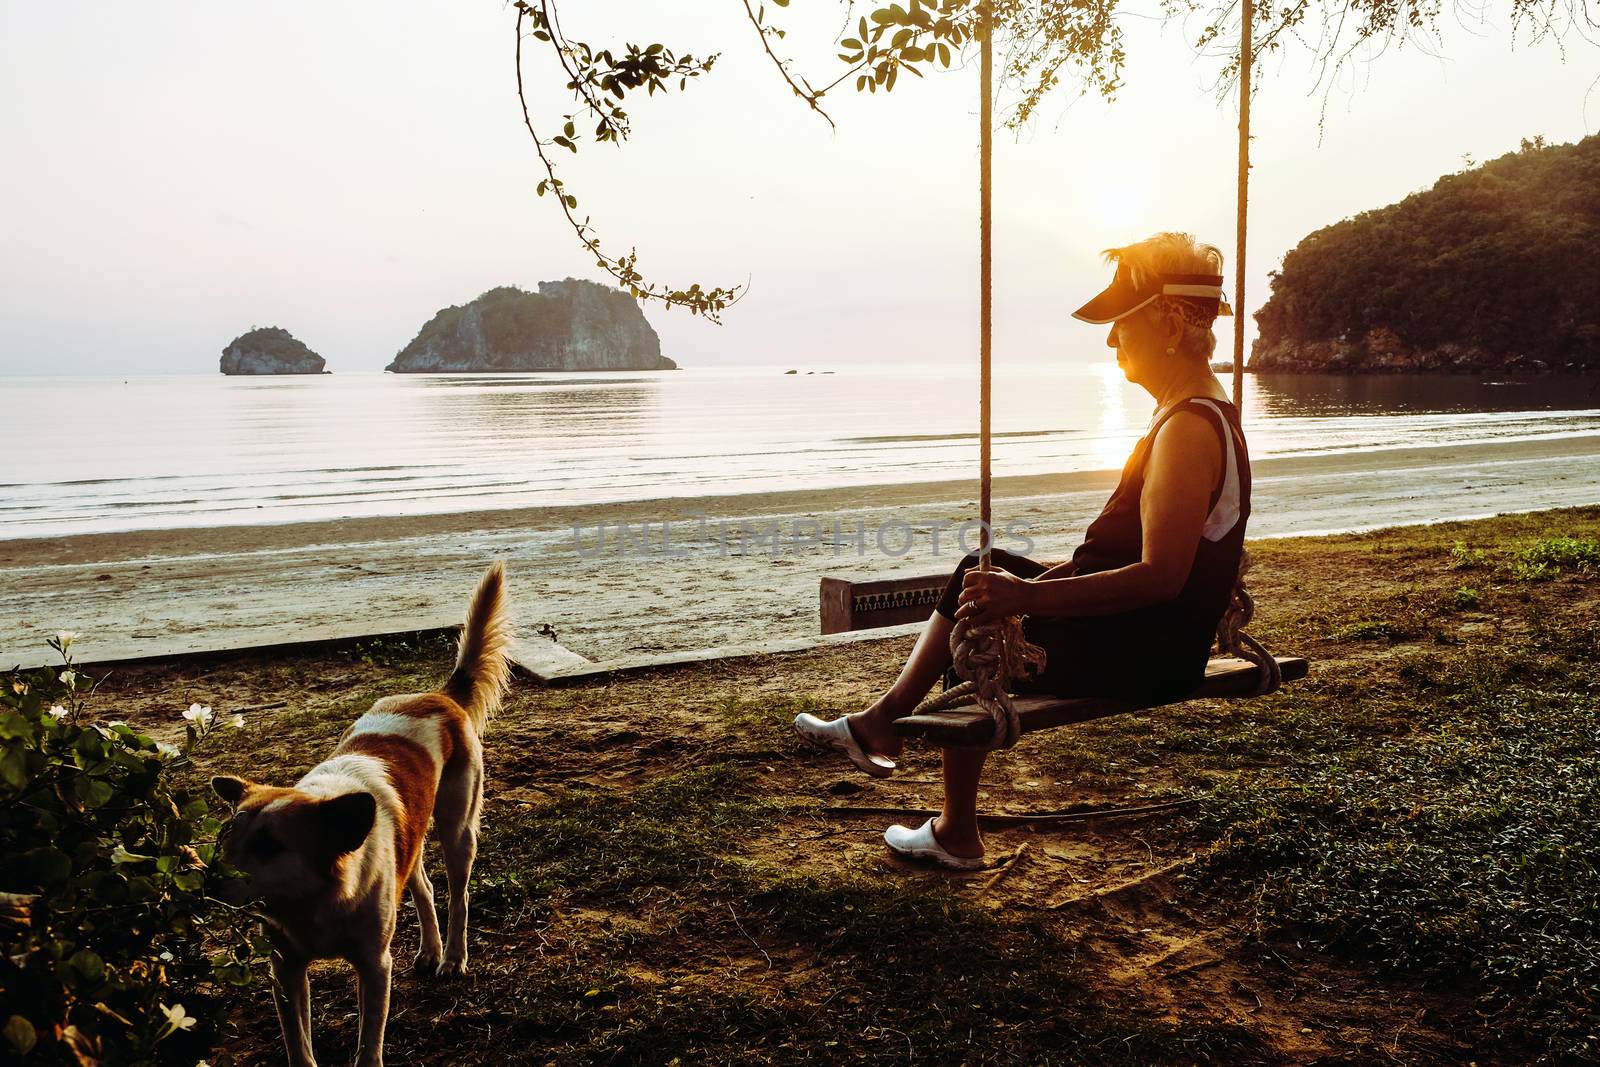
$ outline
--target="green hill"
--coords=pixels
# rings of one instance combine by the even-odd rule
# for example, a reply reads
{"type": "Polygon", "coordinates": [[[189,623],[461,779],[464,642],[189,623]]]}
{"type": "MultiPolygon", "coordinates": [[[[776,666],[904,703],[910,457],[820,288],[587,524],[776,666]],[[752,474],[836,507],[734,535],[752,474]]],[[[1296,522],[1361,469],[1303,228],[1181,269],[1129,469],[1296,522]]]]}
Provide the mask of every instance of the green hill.
{"type": "Polygon", "coordinates": [[[1272,295],[1256,316],[1260,330],[1248,366],[1258,371],[1529,373],[1600,370],[1600,134],[1571,145],[1545,146],[1541,138],[1523,142],[1521,150],[1440,180],[1431,189],[1316,231],[1301,241],[1272,276],[1272,295]]]}

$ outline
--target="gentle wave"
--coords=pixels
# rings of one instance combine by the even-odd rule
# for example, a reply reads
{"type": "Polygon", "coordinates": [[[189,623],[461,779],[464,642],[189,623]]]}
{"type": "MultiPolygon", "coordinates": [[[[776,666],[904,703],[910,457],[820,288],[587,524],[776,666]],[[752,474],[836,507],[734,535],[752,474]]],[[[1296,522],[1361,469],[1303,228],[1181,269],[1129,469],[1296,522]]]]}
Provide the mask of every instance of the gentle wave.
{"type": "MultiPolygon", "coordinates": [[[[0,430],[0,538],[576,504],[969,478],[977,465],[976,375],[964,366],[854,366],[828,374],[782,375],[780,367],[597,375],[319,376],[291,380],[180,376],[115,379],[51,378],[5,379],[10,418],[0,430]]],[[[1497,386],[1456,378],[1252,376],[1246,378],[1245,424],[1254,457],[1350,453],[1437,444],[1466,444],[1600,434],[1590,385],[1543,378],[1497,386]]],[[[1003,367],[995,375],[993,465],[998,475],[1118,469],[1147,422],[1153,404],[1106,363],[1003,367]]]]}

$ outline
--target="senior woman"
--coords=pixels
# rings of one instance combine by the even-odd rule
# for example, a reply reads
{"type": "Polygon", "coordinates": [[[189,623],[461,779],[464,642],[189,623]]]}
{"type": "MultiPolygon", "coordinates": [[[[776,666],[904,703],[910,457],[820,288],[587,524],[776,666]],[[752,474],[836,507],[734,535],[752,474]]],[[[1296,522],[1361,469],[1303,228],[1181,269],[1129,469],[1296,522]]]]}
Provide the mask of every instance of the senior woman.
{"type": "MultiPolygon", "coordinates": [[[[1054,567],[995,548],[989,573],[976,569],[976,553],[963,558],[895,683],[866,710],[827,722],[803,713],[794,723],[802,738],[840,751],[875,778],[890,775],[901,746],[893,721],[910,713],[951,665],[949,638],[955,619],[986,621],[1021,614],[1028,638],[1048,653],[1045,672],[1017,690],[1065,696],[1101,696],[1155,703],[1179,699],[1201,683],[1215,633],[1236,579],[1250,507],[1250,467],[1238,413],[1208,365],[1216,344],[1211,324],[1219,314],[1231,314],[1222,298],[1221,253],[1185,234],[1166,233],[1104,254],[1116,267],[1112,284],[1074,313],[1083,322],[1111,325],[1106,339],[1127,379],[1147,390],[1157,405],[1148,431],[1133,450],[1116,489],[1069,562],[1054,567]]],[[[986,751],[949,747],[943,750],[943,813],[918,827],[890,826],[884,837],[891,852],[957,869],[981,868],[984,848],[976,816],[977,791],[986,751]]]]}

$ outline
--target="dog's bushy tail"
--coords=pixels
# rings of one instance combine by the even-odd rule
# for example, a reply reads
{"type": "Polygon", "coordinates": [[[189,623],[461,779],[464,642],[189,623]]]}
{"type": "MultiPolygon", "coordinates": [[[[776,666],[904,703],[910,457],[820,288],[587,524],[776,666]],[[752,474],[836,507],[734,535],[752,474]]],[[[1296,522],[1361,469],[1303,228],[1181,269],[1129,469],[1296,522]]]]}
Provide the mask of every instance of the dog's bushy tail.
{"type": "Polygon", "coordinates": [[[507,603],[503,563],[495,562],[480,581],[471,601],[459,641],[456,665],[443,691],[465,709],[475,729],[482,734],[491,716],[499,711],[510,677],[510,652],[513,642],[513,630],[507,603]]]}

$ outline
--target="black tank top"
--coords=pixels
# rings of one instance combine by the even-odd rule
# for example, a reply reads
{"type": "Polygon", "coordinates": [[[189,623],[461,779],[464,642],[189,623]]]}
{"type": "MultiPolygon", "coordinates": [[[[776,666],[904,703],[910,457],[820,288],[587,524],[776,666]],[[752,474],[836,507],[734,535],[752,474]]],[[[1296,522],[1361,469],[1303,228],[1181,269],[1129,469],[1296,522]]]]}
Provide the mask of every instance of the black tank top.
{"type": "Polygon", "coordinates": [[[1074,574],[1095,573],[1130,565],[1142,559],[1143,545],[1140,506],[1147,461],[1161,426],[1178,411],[1190,411],[1212,423],[1223,446],[1223,477],[1209,499],[1211,505],[1188,579],[1175,599],[1103,619],[1108,636],[1124,642],[1137,640],[1169,683],[1161,687],[1172,692],[1200,683],[1218,624],[1228,604],[1237,574],[1250,507],[1251,482],[1249,457],[1237,410],[1232,404],[1205,396],[1179,401],[1157,412],[1146,435],[1138,442],[1123,471],[1119,484],[1099,516],[1092,522],[1073,557],[1074,574]]]}

